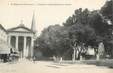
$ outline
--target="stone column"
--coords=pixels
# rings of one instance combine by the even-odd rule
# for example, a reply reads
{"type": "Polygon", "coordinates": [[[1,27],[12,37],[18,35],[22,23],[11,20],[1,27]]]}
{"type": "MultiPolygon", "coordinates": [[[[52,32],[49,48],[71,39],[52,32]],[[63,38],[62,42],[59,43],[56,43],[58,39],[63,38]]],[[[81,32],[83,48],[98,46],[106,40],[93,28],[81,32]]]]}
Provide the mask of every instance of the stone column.
{"type": "Polygon", "coordinates": [[[25,57],[26,51],[26,36],[24,36],[24,44],[23,53],[23,57],[25,57]]]}
{"type": "Polygon", "coordinates": [[[10,43],[11,39],[11,36],[8,36],[8,44],[10,47],[11,43],[10,45],[11,41],[10,43]]]}
{"type": "Polygon", "coordinates": [[[15,47],[17,52],[18,50],[18,36],[16,36],[16,46],[15,47]]]}
{"type": "Polygon", "coordinates": [[[33,54],[34,42],[33,37],[31,37],[31,49],[30,47],[31,51],[30,49],[31,54],[31,58],[33,58],[33,54]]]}

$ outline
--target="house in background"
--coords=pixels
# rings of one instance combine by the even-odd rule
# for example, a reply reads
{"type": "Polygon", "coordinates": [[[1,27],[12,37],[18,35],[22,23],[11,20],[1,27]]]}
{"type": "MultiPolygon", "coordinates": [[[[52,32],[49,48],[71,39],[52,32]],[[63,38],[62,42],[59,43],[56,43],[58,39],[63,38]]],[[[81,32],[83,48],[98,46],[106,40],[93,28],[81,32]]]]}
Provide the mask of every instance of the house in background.
{"type": "Polygon", "coordinates": [[[10,52],[10,45],[8,45],[7,40],[8,40],[7,37],[7,32],[1,24],[0,25],[0,54],[9,54],[10,52]]]}

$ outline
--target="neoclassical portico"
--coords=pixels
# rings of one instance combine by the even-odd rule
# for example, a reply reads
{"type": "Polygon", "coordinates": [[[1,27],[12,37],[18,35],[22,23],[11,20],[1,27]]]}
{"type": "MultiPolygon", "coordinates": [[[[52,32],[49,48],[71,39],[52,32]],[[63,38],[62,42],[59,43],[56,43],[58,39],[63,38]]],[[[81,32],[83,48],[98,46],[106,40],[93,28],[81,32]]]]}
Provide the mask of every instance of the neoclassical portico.
{"type": "Polygon", "coordinates": [[[8,30],[8,40],[9,46],[10,44],[13,49],[14,47],[14,50],[19,52],[20,57],[24,58],[25,57],[32,57],[33,55],[34,39],[35,41],[34,36],[35,38],[35,33],[30,29],[26,27],[22,24],[21,24],[17,27],[15,27],[8,30]]]}

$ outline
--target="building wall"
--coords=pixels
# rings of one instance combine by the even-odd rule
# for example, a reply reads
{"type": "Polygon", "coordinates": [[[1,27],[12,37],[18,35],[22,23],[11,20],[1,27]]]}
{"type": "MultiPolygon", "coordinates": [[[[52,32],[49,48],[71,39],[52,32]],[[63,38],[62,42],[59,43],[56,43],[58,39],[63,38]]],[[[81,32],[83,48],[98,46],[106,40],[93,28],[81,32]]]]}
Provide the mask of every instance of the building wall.
{"type": "Polygon", "coordinates": [[[7,43],[7,35],[6,31],[4,31],[1,27],[0,30],[0,43],[7,43]]]}

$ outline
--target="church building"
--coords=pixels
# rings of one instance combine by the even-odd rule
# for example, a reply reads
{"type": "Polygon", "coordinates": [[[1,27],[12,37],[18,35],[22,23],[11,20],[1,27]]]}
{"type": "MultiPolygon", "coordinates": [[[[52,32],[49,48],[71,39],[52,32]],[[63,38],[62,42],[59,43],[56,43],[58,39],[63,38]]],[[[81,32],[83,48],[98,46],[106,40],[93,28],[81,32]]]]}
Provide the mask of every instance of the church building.
{"type": "Polygon", "coordinates": [[[36,39],[36,31],[35,22],[34,15],[33,13],[32,23],[31,24],[31,28],[26,27],[23,23],[23,21],[21,21],[21,23],[16,27],[11,28],[7,30],[6,29],[7,35],[7,42],[10,47],[10,49],[12,49],[14,51],[18,52],[20,57],[23,58],[31,57],[29,58],[33,57],[33,54],[34,42],[36,39]]]}

